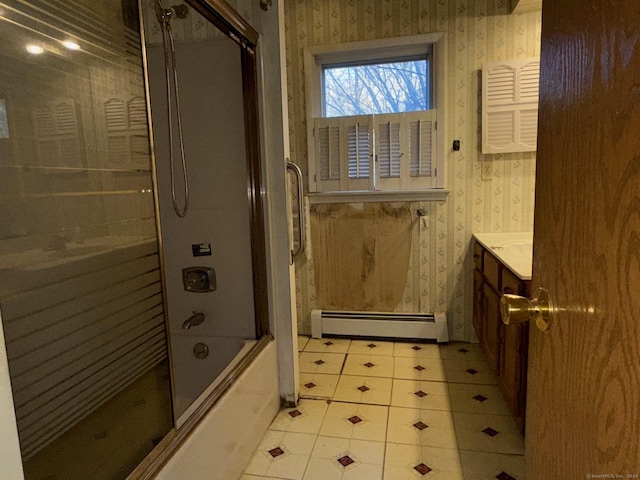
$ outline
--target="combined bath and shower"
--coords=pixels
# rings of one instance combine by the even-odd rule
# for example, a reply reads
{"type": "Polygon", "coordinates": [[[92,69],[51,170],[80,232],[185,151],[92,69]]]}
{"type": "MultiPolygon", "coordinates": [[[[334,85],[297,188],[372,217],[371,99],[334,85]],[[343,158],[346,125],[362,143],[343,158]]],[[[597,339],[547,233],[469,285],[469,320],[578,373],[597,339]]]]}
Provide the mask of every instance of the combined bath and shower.
{"type": "Polygon", "coordinates": [[[169,149],[170,176],[172,200],[175,213],[181,218],[186,216],[189,205],[189,190],[182,124],[177,70],[176,65],[175,45],[170,21],[175,17],[185,19],[189,11],[187,6],[182,4],[164,8],[160,0],[155,0],[155,10],[157,19],[161,27],[163,40],[166,82],[167,109],[168,123],[169,149]],[[174,100],[176,110],[175,117],[179,143],[181,166],[183,181],[183,205],[181,209],[178,203],[176,189],[175,156],[174,147],[174,121],[173,106],[174,100]]]}

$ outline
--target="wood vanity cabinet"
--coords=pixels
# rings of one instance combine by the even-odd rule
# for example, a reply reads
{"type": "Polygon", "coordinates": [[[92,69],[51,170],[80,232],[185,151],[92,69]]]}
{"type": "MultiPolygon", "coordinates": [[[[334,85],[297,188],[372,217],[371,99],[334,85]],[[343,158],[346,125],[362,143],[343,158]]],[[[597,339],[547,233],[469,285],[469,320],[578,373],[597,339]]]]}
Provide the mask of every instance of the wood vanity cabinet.
{"type": "Polygon", "coordinates": [[[503,324],[500,315],[500,298],[503,293],[511,293],[529,297],[530,281],[521,280],[515,275],[495,256],[478,242],[474,242],[473,254],[475,267],[474,276],[474,295],[473,322],[476,333],[490,366],[498,378],[498,383],[507,405],[520,428],[524,432],[528,339],[528,324],[507,326],[503,324]]]}

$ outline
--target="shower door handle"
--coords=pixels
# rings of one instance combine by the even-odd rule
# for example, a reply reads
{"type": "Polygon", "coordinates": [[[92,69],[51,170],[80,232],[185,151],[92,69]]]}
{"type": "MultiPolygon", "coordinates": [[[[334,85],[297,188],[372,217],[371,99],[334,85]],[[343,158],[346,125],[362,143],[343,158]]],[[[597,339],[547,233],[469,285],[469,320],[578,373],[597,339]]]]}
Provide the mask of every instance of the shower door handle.
{"type": "Polygon", "coordinates": [[[291,264],[302,254],[305,248],[305,223],[303,211],[304,208],[303,203],[303,179],[301,169],[294,163],[287,160],[286,165],[286,169],[293,172],[296,176],[297,184],[298,214],[298,224],[299,228],[297,248],[291,250],[291,264]]]}

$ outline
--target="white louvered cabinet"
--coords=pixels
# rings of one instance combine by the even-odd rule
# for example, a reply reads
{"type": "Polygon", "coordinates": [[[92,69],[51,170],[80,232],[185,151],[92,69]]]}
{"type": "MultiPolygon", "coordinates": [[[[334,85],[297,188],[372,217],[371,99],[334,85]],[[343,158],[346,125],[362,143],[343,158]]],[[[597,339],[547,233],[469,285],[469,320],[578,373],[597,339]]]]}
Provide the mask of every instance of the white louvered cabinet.
{"type": "Polygon", "coordinates": [[[539,58],[529,58],[487,63],[483,65],[482,80],[482,154],[488,154],[536,151],[537,141],[538,94],[539,86],[539,58]]]}

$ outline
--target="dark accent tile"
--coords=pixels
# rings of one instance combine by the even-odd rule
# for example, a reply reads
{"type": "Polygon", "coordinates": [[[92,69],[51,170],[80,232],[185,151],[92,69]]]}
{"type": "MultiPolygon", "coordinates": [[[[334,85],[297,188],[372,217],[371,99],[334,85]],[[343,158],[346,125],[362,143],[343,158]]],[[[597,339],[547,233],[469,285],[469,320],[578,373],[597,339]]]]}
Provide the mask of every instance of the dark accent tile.
{"type": "Polygon", "coordinates": [[[421,350],[422,348],[416,345],[415,345],[411,348],[415,351],[421,350]]]}
{"type": "Polygon", "coordinates": [[[419,421],[413,424],[413,426],[417,429],[421,431],[429,427],[421,421],[419,421]]]}
{"type": "Polygon", "coordinates": [[[367,366],[365,367],[370,368],[376,365],[370,362],[369,362],[362,365],[367,366]]]}
{"type": "Polygon", "coordinates": [[[289,415],[293,418],[297,417],[303,414],[298,410],[297,409],[289,412],[288,411],[288,415],[289,415]]]}
{"type": "Polygon", "coordinates": [[[474,375],[478,373],[478,371],[472,368],[468,369],[467,368],[466,372],[472,375],[474,375]]]}
{"type": "Polygon", "coordinates": [[[268,451],[270,455],[274,458],[278,456],[282,455],[285,453],[280,447],[276,447],[268,451]]]}
{"type": "Polygon", "coordinates": [[[328,341],[324,343],[326,346],[330,346],[334,344],[332,343],[334,342],[328,341]]]}
{"type": "Polygon", "coordinates": [[[418,365],[414,367],[415,370],[420,371],[421,371],[425,369],[426,368],[420,365],[418,365]]]}
{"type": "Polygon", "coordinates": [[[504,472],[502,472],[496,476],[496,479],[501,480],[516,480],[515,478],[503,471],[504,472]]]}
{"type": "Polygon", "coordinates": [[[499,433],[499,432],[490,427],[486,427],[482,432],[491,437],[493,437],[499,433]]]}
{"type": "Polygon", "coordinates": [[[348,419],[351,423],[355,425],[356,424],[362,422],[362,419],[357,416],[353,416],[348,419]]]}
{"type": "Polygon", "coordinates": [[[459,349],[458,350],[458,351],[464,354],[468,353],[470,351],[465,348],[461,348],[459,349]]]}
{"type": "Polygon", "coordinates": [[[320,360],[316,360],[314,363],[317,365],[321,365],[325,363],[323,360],[319,359],[320,360]]]}
{"type": "Polygon", "coordinates": [[[356,462],[347,455],[346,455],[336,460],[344,467],[346,467],[356,462]]]}
{"type": "Polygon", "coordinates": [[[363,386],[357,387],[357,389],[364,393],[365,392],[371,389],[365,385],[361,385],[363,386]]]}
{"type": "Polygon", "coordinates": [[[310,382],[304,385],[304,386],[309,389],[313,388],[317,385],[312,382],[310,382]]]}
{"type": "Polygon", "coordinates": [[[480,394],[477,395],[472,398],[474,399],[481,403],[487,400],[488,400],[488,398],[480,394]]]}
{"type": "Polygon", "coordinates": [[[413,394],[417,396],[420,398],[421,398],[427,395],[427,393],[426,393],[421,390],[418,391],[413,394]]]}
{"type": "Polygon", "coordinates": [[[372,349],[376,347],[377,347],[377,345],[373,343],[371,343],[366,346],[372,349]]]}
{"type": "Polygon", "coordinates": [[[415,466],[414,469],[420,473],[421,475],[425,475],[433,470],[423,463],[420,464],[415,466]]]}

